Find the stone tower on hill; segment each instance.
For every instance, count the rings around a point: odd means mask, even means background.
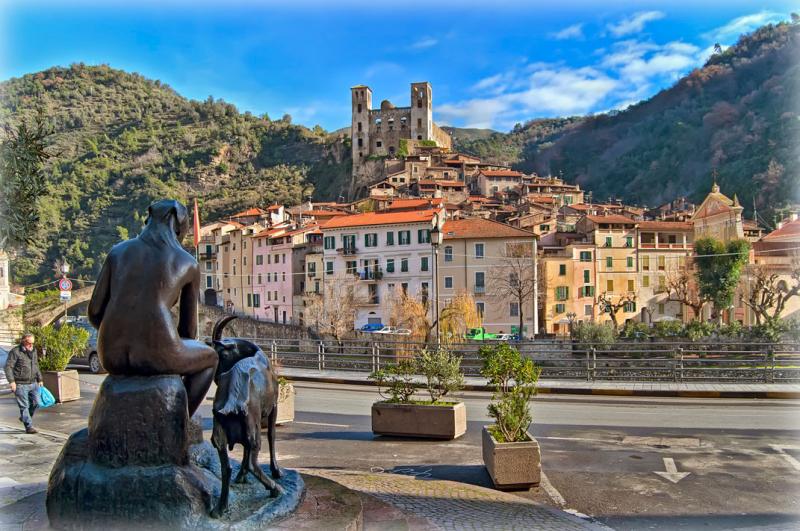
[[[450,149],[451,139],[448,133],[438,127],[432,120],[432,90],[429,82],[420,82],[410,84],[410,107],[397,107],[387,100],[382,101],[379,109],[372,109],[372,91],[368,86],[358,85],[351,88],[352,110],[351,130],[353,167],[352,171],[353,183],[366,183],[381,178],[385,159],[397,158],[413,153],[418,146],[435,146]]]

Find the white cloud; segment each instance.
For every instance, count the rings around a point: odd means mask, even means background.
[[[574,38],[582,38],[583,36],[582,27],[583,29],[583,23],[579,23],[568,26],[559,31],[548,34],[551,38],[559,40],[564,40]]]
[[[607,27],[612,34],[618,37],[635,33],[639,33],[643,30],[646,23],[663,18],[665,14],[659,11],[645,11],[636,13],[628,17],[624,18],[615,24],[609,24]]]
[[[438,44],[438,40],[432,37],[424,37],[411,45],[411,49],[423,49],[432,47]]]
[[[742,16],[732,20],[724,25],[704,34],[703,36],[706,40],[724,43],[734,42],[741,34],[748,33],[759,27],[768,23],[774,23],[782,20],[786,17],[774,12],[763,11],[753,14]]]

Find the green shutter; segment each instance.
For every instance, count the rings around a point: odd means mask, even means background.
[[[386,233],[386,246],[390,246],[394,245],[394,232],[390,231]]]

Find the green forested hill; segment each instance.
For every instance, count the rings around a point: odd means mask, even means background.
[[[52,263],[63,255],[73,266],[76,274],[93,278],[106,252],[121,237],[138,233],[146,207],[155,197],[175,197],[188,201],[198,196],[203,219],[209,219],[255,205],[266,205],[274,201],[297,204],[306,193],[321,197],[336,197],[346,189],[350,173],[349,139],[328,134],[318,127],[313,130],[291,124],[288,115],[278,120],[239,113],[233,105],[211,99],[201,102],[187,100],[166,85],[108,67],[77,64],[64,69],[59,67],[0,83],[0,121],[13,124],[41,111],[52,131],[50,151],[56,154],[45,169],[50,177],[50,196],[41,201],[42,225],[34,246],[27,247],[14,264],[15,281],[26,284],[52,278]]]
[[[486,139],[462,143],[458,147],[475,154],[509,161],[520,170],[564,175],[567,180],[579,183],[598,199],[613,196],[651,206],[683,194],[698,201],[709,191],[713,169],[724,192],[730,196],[737,193],[743,205],[751,211],[754,198],[760,212],[767,212],[787,203],[800,201],[800,153],[797,148],[800,137],[800,25],[783,23],[766,26],[745,37],[723,53],[713,55],[702,68],[697,69],[668,89],[622,112],[595,116],[559,124],[552,124],[549,131],[541,131],[543,120],[531,122],[507,134],[497,133]]]

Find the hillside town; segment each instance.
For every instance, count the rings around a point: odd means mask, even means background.
[[[362,84],[352,88],[353,120],[351,129],[354,177],[364,182],[361,199],[346,203],[307,201],[297,206],[273,205],[265,209],[254,207],[202,226],[199,253],[203,277],[201,300],[231,312],[270,322],[337,329],[338,333],[394,327],[406,329],[396,307],[411,298],[423,307],[432,328],[439,314],[461,295],[472,299],[485,331],[528,338],[538,335],[568,335],[576,323],[613,323],[617,328],[630,321],[646,323],[711,319],[712,305],[698,303],[697,286],[693,275],[694,241],[709,236],[723,242],[744,239],[752,244],[733,306],[721,312],[721,322],[751,325],[761,322],[749,299],[755,282],[769,274],[786,291],[798,283],[795,251],[800,240],[800,222],[793,212],[770,232],[759,221],[747,219],[735,193],[730,199],[709,175],[709,193],[699,206],[682,198],[651,208],[614,201],[593,203],[590,192],[559,177],[523,173],[452,150],[450,137],[432,122],[432,93],[430,83],[411,84],[411,107],[398,108],[386,100],[372,110],[372,90]],[[800,297],[788,298],[780,316],[791,317],[800,307]],[[334,306],[348,311],[331,312]]]

